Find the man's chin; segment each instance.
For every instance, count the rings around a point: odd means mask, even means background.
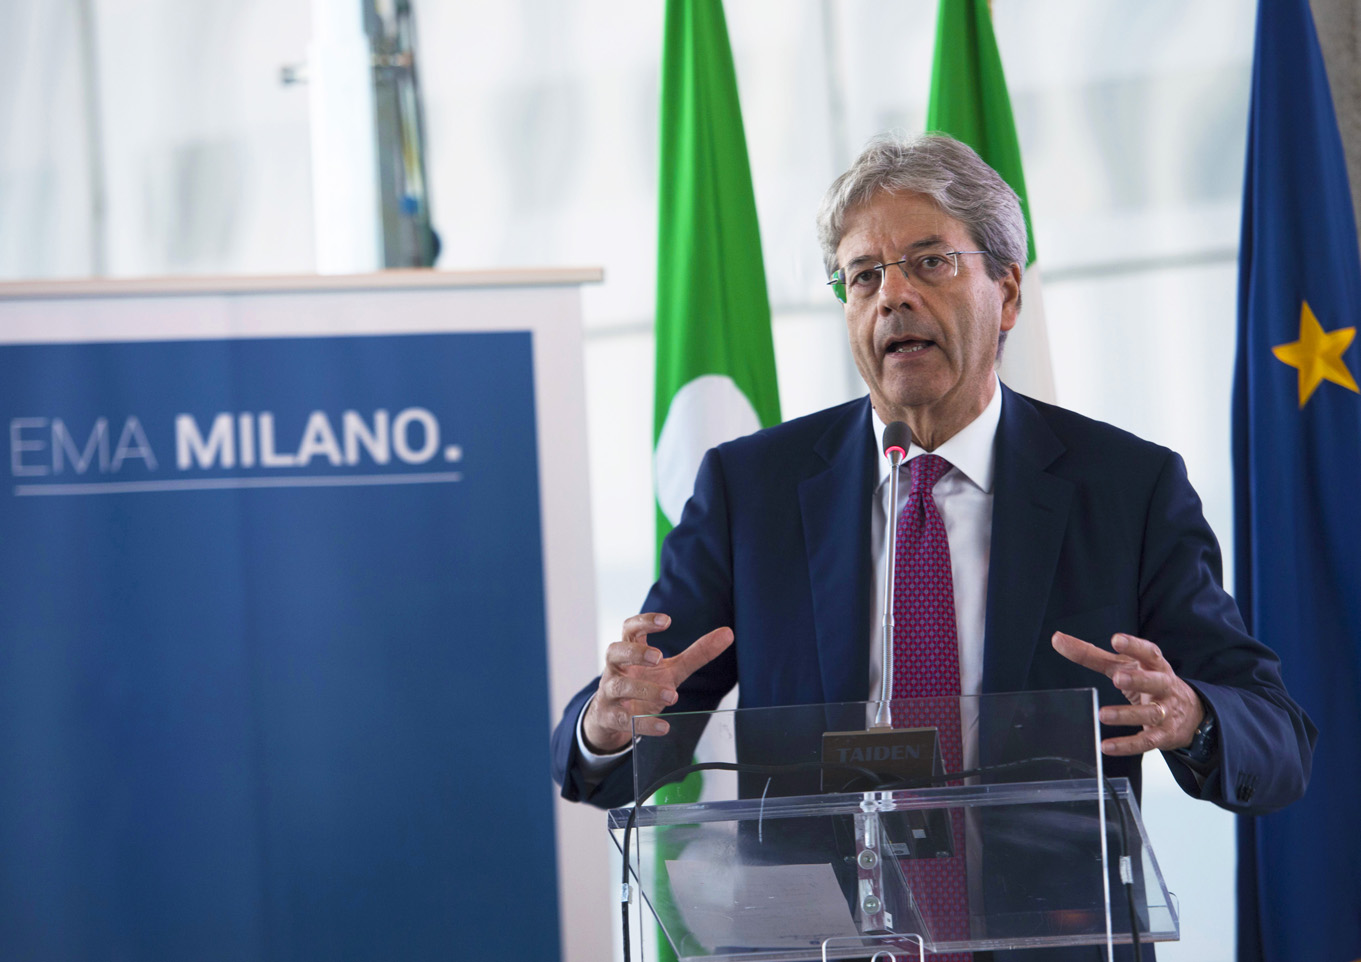
[[[948,398],[952,384],[937,372],[924,372],[916,376],[901,376],[887,378],[880,386],[880,390],[874,393],[885,409],[897,412],[894,419],[906,419],[917,413],[929,410]],[[882,406],[876,403],[876,410]]]
[[[876,412],[885,423],[901,420],[911,423],[924,416],[928,416],[942,400],[943,394],[919,391],[897,392],[891,395],[872,394],[872,402]]]

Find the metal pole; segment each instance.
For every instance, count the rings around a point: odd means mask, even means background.
[[[108,273],[107,252],[107,194],[104,177],[104,158],[102,124],[102,107],[99,95],[99,82],[97,32],[93,0],[77,0],[77,15],[80,47],[87,163],[90,197],[89,273],[93,276],[104,276]]]

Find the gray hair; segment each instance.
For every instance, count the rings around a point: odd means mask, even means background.
[[[1010,186],[967,145],[943,134],[928,134],[914,139],[887,133],[873,138],[847,171],[835,180],[824,196],[817,217],[818,236],[829,276],[837,267],[836,252],[842,238],[848,213],[880,192],[916,192],[928,197],[947,215],[964,224],[977,248],[991,252],[985,260],[988,277],[995,280],[1003,276],[1014,262],[1023,272],[1027,262],[1027,233],[1019,198]]]

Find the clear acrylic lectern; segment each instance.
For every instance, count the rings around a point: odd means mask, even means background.
[[[934,954],[971,950],[1089,945],[1112,946],[1131,941],[1131,906],[1142,942],[1178,939],[1178,914],[1160,873],[1127,780],[1102,778],[1094,689],[957,698],[873,702],[667,715],[669,735],[634,738],[636,805],[609,812],[610,833],[628,858],[631,880],[680,960],[751,962],[867,958],[928,959]],[[953,738],[968,778],[942,760],[944,738]]]

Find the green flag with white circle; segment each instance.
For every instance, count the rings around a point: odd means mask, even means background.
[[[654,437],[658,546],[680,517],[704,453],[714,445],[779,422],[780,416],[769,307],[758,224],[735,74],[721,0],[667,0],[662,73]]]
[[[691,494],[699,464],[708,448],[780,421],[770,315],[758,225],[735,74],[721,0],[667,0],[662,62],[654,443],[658,551]],[[656,804],[690,803],[698,799],[703,781],[694,777],[659,791]],[[656,941],[658,962],[675,962],[671,946],[658,927]],[[658,863],[654,883],[660,892],[668,887],[664,865]],[[659,838],[659,851],[674,855],[669,838]]]

